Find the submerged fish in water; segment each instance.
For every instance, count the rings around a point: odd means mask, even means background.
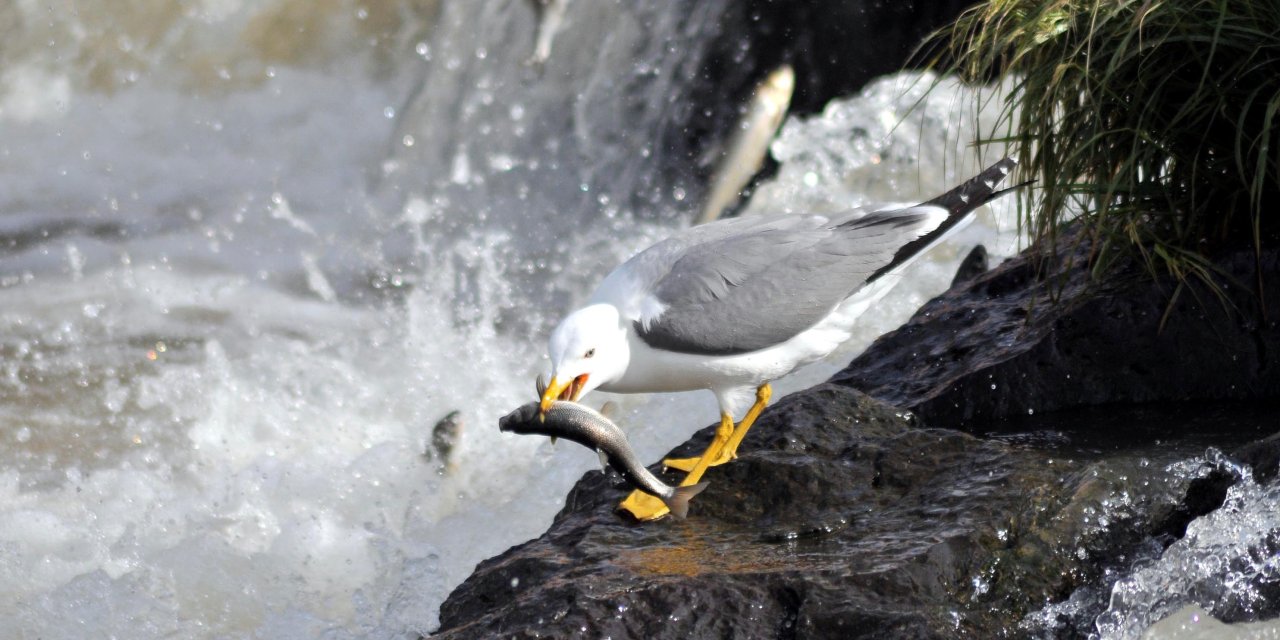
[[[517,408],[499,421],[500,431],[521,434],[537,434],[574,441],[598,452],[602,461],[613,467],[634,487],[662,500],[677,518],[685,518],[690,499],[705,489],[707,483],[676,487],[665,484],[643,466],[623,433],[613,422],[600,413],[584,405],[567,401],[555,401],[544,415],[540,415],[540,403],[536,401]]]

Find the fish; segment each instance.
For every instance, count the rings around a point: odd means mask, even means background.
[[[550,57],[552,44],[564,18],[569,0],[532,0],[538,15],[538,21],[535,38],[535,44],[533,54],[525,61],[526,65],[539,66],[545,63]]]
[[[455,410],[450,412],[438,421],[433,428],[430,445],[424,449],[423,454],[427,459],[438,459],[440,472],[452,472],[454,468],[453,451],[459,440],[464,426],[461,411]]]
[[[520,434],[537,434],[573,441],[595,450],[600,457],[602,465],[608,465],[617,471],[630,485],[663,501],[677,519],[684,519],[687,515],[689,501],[706,488],[707,482],[686,486],[672,486],[664,483],[645,468],[619,427],[603,414],[585,405],[569,401],[557,401],[542,415],[539,400],[517,408],[499,420],[499,431]]]
[[[726,152],[711,181],[709,193],[696,223],[701,224],[715,220],[739,199],[741,192],[762,167],[766,153],[786,115],[795,85],[795,73],[789,65],[783,65],[769,74],[755,89],[744,114],[726,147]]]

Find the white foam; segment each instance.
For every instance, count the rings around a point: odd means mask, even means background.
[[[24,123],[41,120],[52,120],[58,118],[71,106],[72,88],[68,77],[48,72],[32,63],[11,65],[0,74],[0,120],[11,120]]]
[[[1187,605],[1156,623],[1141,636],[1146,640],[1273,640],[1280,639],[1280,623],[1274,620],[1261,622],[1248,623],[1226,624],[1214,617],[1206,610],[1196,605]]]
[[[1280,526],[1280,484],[1257,485],[1246,472],[1243,479],[1228,489],[1226,499],[1220,508],[1189,523],[1184,537],[1170,545],[1158,559],[1149,565],[1139,567],[1112,587],[1108,609],[1098,617],[1096,624],[1099,637],[1106,639],[1138,638],[1162,620],[1193,604],[1219,616],[1229,611],[1234,617],[1253,618],[1261,605],[1271,605],[1259,587],[1280,583],[1280,557],[1276,553],[1275,533]],[[1173,623],[1166,623],[1160,628],[1173,628]],[[1267,633],[1276,632],[1273,625]]]

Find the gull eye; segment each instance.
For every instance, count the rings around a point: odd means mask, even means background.
[[[590,348],[585,352],[583,357],[586,358],[591,358],[594,356],[595,352],[595,348]]]

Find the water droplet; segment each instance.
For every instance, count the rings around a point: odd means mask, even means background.
[[[990,587],[989,583],[980,575],[972,577],[971,583],[974,588],[974,596],[980,596],[988,592]]]

